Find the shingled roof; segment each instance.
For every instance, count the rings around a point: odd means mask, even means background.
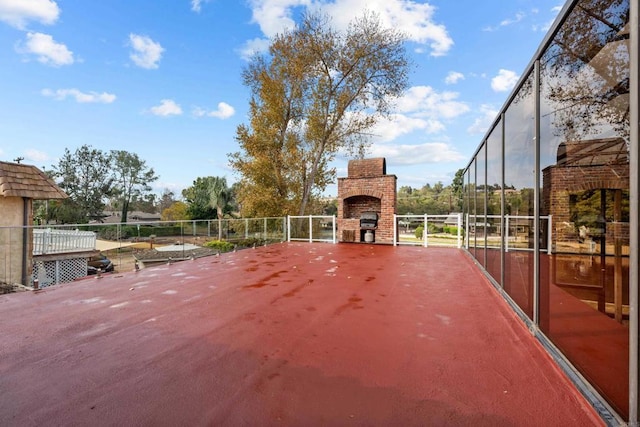
[[[38,200],[57,199],[63,199],[68,197],[55,183],[55,182],[35,166],[15,163],[0,162],[0,196],[9,197],[24,197]]]

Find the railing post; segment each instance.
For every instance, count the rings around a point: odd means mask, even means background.
[[[291,219],[290,215],[287,215],[286,219],[287,221],[286,232],[287,230],[286,237],[288,242],[291,242]]]
[[[547,241],[547,253],[548,255],[552,255],[552,215],[548,215],[548,227],[547,234],[548,232]]]
[[[465,226],[466,232],[465,239],[466,249],[469,250],[469,239],[470,241],[469,232],[469,221],[470,215],[468,212],[466,215],[466,228]]]
[[[312,217],[313,216],[309,215],[309,242],[311,243],[313,241],[312,230]]]
[[[460,249],[462,246],[461,236],[462,220],[462,215],[463,214],[459,213],[457,215],[457,247]]]
[[[398,236],[398,226],[397,228],[398,220],[398,215],[396,214],[393,215],[394,220],[393,227],[393,246],[397,246]]]
[[[334,215],[332,215],[332,225],[333,239],[333,243],[335,244],[337,243],[336,239],[337,235],[336,230],[337,225],[336,220],[336,216]]]
[[[505,217],[505,253],[509,252],[509,222],[510,224],[509,218],[509,214],[506,214]]]
[[[50,228],[46,228],[43,235],[43,248],[42,253],[44,254],[48,253],[48,249],[50,242],[50,234],[51,230]]]
[[[428,215],[426,214],[424,214],[423,229],[423,245],[424,247],[428,247]]]
[[[263,221],[263,237],[266,242],[267,239],[267,218],[265,217]]]

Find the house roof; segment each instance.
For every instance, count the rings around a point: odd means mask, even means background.
[[[40,200],[53,199],[61,199],[68,198],[68,195],[57,186],[53,180],[35,166],[16,163],[0,162],[0,196],[9,197],[23,197]]]

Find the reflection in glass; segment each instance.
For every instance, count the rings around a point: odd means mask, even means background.
[[[487,263],[486,267],[487,271],[497,283],[501,284],[501,264],[500,253],[502,245],[502,241],[501,237],[503,228],[502,223],[501,210],[502,188],[502,123],[500,120],[489,136],[486,143],[487,149],[487,225]]]
[[[468,223],[467,227],[469,235],[468,234],[469,249],[472,255],[476,258],[476,248],[477,246],[476,235],[473,231],[473,224],[475,224],[477,215],[476,196],[476,169],[477,159],[474,159],[469,168],[469,185],[468,189],[469,201],[469,210]]]
[[[541,216],[551,216],[551,254],[540,256],[540,328],[621,415],[628,416],[628,390],[629,242],[629,28],[629,0],[596,1],[586,0],[577,4],[541,58]]]
[[[485,165],[486,151],[486,145],[483,145],[478,152],[476,159],[476,183],[475,200],[476,212],[475,221],[470,224],[470,232],[475,236],[476,246],[476,250],[475,255],[476,259],[481,265],[485,266],[485,252],[487,228],[487,223],[485,215],[486,195],[486,190],[485,175],[486,169]]]
[[[506,110],[504,119],[505,155],[505,176],[504,191],[506,216],[504,224],[505,242],[504,289],[529,318],[533,319],[533,241],[532,237],[533,229],[535,174],[535,143],[534,134],[535,100],[531,89],[533,85],[533,76],[529,75],[523,87]]]

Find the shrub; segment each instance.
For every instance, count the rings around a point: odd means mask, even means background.
[[[213,249],[217,250],[221,252],[228,252],[234,249],[234,244],[226,241],[217,240],[213,240],[205,243],[204,246]]]
[[[423,239],[424,229],[423,225],[421,225],[417,227],[415,231],[415,237],[418,239]]]

